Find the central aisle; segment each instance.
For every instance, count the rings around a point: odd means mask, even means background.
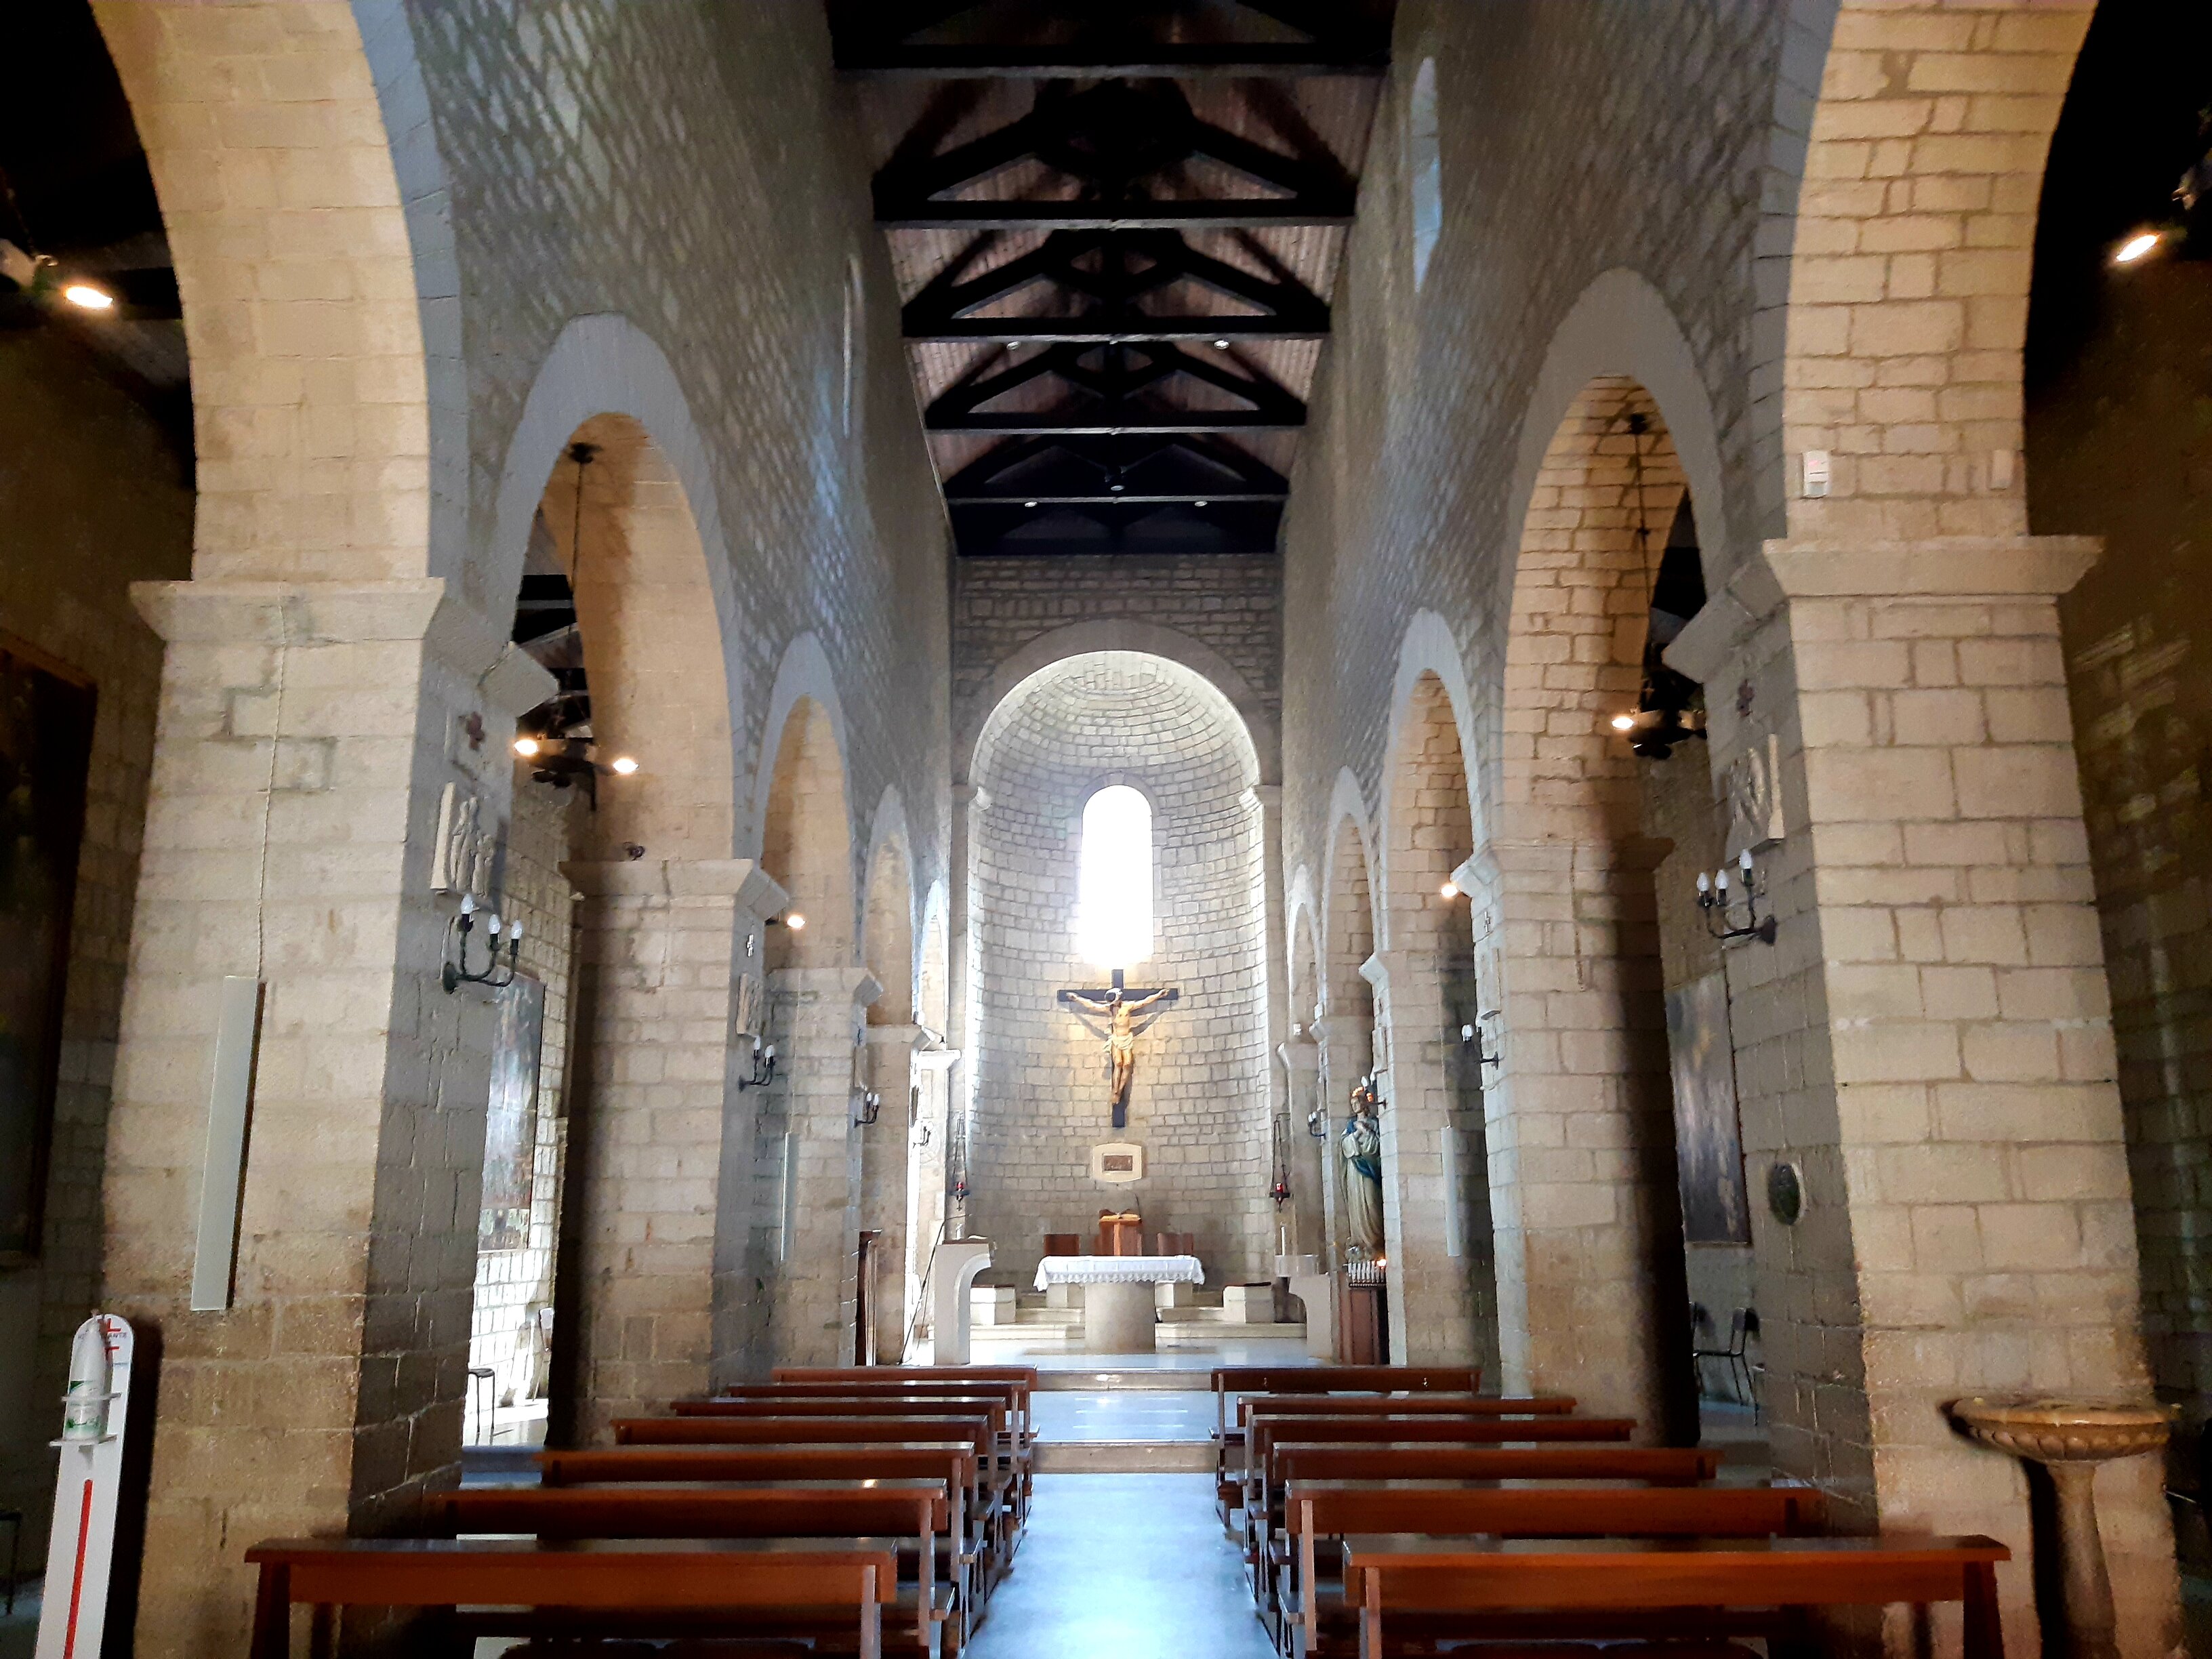
[[[1238,1557],[1214,1514],[1209,1474],[1039,1474],[1029,1527],[1012,1574],[994,1595],[984,1626],[968,1651],[971,1659],[1273,1659],[1273,1650],[1256,1618]]]

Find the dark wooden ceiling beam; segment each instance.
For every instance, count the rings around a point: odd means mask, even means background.
[[[999,415],[967,412],[933,414],[926,419],[926,429],[934,432],[1017,434],[1116,435],[1139,434],[1194,434],[1298,430],[1307,422],[1304,413],[1273,410],[1164,410],[1150,407],[1133,410],[1092,408],[1073,412],[1020,412]]]
[[[878,197],[876,216],[882,228],[893,230],[992,229],[1012,231],[1217,229],[1349,226],[1354,215],[1352,200],[1334,196],[1321,200],[1284,198],[1202,199],[1110,203],[1035,201],[941,201],[914,197]]]
[[[1241,316],[1227,317],[1137,318],[1112,322],[1087,318],[951,319],[908,326],[905,337],[911,341],[982,342],[1006,343],[1126,343],[1201,342],[1220,339],[1254,341],[1310,341],[1328,337],[1328,319],[1301,326],[1273,318]]]
[[[915,46],[870,42],[842,47],[836,57],[840,74],[868,78],[971,78],[1017,79],[1379,77],[1388,71],[1388,48],[1221,43],[1146,46],[1135,51],[1088,52],[1071,48],[989,46]]]

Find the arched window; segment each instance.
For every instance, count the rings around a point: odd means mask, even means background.
[[[1142,793],[1124,784],[1101,788],[1085,805],[1079,847],[1076,934],[1078,951],[1084,958],[1103,969],[1127,968],[1149,958],[1152,947],[1153,848],[1152,807]]]
[[[1422,285],[1442,228],[1441,149],[1438,117],[1436,61],[1433,58],[1424,59],[1418,70],[1410,98],[1408,171],[1410,182],[1413,261],[1417,291]]]

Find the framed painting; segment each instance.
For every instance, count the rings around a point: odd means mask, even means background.
[[[1666,1002],[1680,1186],[1686,1243],[1695,1244],[1749,1244],[1750,1237],[1725,973],[1717,972],[1667,993]]]
[[[28,1261],[39,1253],[57,1091],[71,921],[83,828],[95,701],[93,684],[4,635],[0,635],[0,1266]]]
[[[524,1249],[529,1239],[538,1114],[538,1090],[545,1002],[544,983],[533,975],[520,975],[495,994],[497,1018],[489,1095],[480,1216],[479,1248],[487,1251]]]

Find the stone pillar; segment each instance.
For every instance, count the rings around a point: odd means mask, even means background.
[[[976,821],[988,805],[988,793],[972,783],[956,782],[951,789],[951,823],[948,866],[951,883],[948,944],[948,1037],[966,1058],[946,1074],[947,1139],[946,1155],[949,1158],[952,1144],[968,1135],[972,1103],[976,1011],[972,950],[975,921],[973,906],[973,850]],[[968,1229],[967,1206],[947,1195],[945,1226],[947,1237],[965,1237]]]
[[[779,1048],[778,1091],[784,1128],[793,1138],[792,1158],[785,1166],[794,1183],[783,1197],[790,1247],[777,1276],[768,1322],[771,1364],[825,1365],[854,1364],[855,1273],[860,1187],[860,1137],[853,1116],[857,1089],[856,1058],[866,1006],[880,994],[880,987],[864,969],[851,966],[778,969],[769,975]]]
[[[1289,1115],[1288,1146],[1293,1198],[1289,1207],[1294,1224],[1291,1237],[1291,1254],[1320,1254],[1326,1249],[1326,1200],[1328,1143],[1315,1141],[1309,1131],[1307,1120],[1320,1103],[1321,1048],[1314,1036],[1303,1031],[1280,1043],[1276,1053],[1284,1074],[1286,1104]]]
[[[1345,1243],[1343,1216],[1343,1169],[1339,1139],[1344,1125],[1351,1088],[1370,1069],[1372,1055],[1372,1026],[1365,1019],[1339,1014],[1317,1018],[1310,1027],[1317,1042],[1320,1100],[1328,1106],[1328,1139],[1322,1145],[1324,1266],[1335,1267]]]
[[[1265,953],[1263,995],[1267,1052],[1274,1054],[1286,1037],[1290,1022],[1286,915],[1281,842],[1281,786],[1261,783],[1250,792],[1261,818],[1261,890],[1265,908],[1261,934]],[[1254,1253],[1255,1264],[1268,1272],[1286,1233],[1292,1250],[1299,1249],[1297,1147],[1285,1139],[1285,1176],[1295,1196],[1279,1208],[1271,1202],[1258,1204],[1252,1212],[1261,1234]],[[1271,1166],[1279,1121],[1291,1108],[1288,1073],[1269,1065],[1266,1122],[1261,1126]],[[1267,1180],[1272,1186],[1272,1168]]]
[[[1728,958],[1776,1469],[1827,1487],[1849,1524],[1998,1536],[2016,1552],[2000,1577],[2003,1616],[2015,1645],[2033,1640],[2028,1512],[2020,1468],[1954,1432],[1944,1407],[1966,1395],[2148,1395],[2129,1174],[2055,603],[2096,556],[2087,538],[2021,538],[1897,544],[1769,543],[1717,592],[1668,658],[1712,688],[1712,762],[1733,807],[1729,848],[1753,844],[1780,927],[1776,945],[1734,945]],[[2169,1523],[2156,1460],[2137,1458],[2106,1471],[2099,1495],[2125,1654],[2149,1658],[2172,1640],[2177,1598]],[[1770,1170],[1787,1161],[1802,1171],[1803,1218],[1785,1227],[1762,1200]]]
[[[658,1410],[671,1398],[698,1395],[743,1371],[750,1285],[743,1268],[751,1198],[746,1170],[753,1139],[753,1097],[736,1085],[751,1045],[732,1041],[733,1003],[746,940],[785,902],[783,892],[749,860],[574,861],[562,868],[582,896],[578,971],[580,1088],[573,1097],[569,1188],[564,1228],[562,1370],[570,1380],[568,1432],[580,1444],[604,1439],[612,1419]]]
[[[871,1288],[879,1362],[888,1364],[898,1363],[911,1313],[907,1295],[912,1128],[916,1115],[913,1096],[921,1076],[913,1061],[927,1036],[915,1024],[870,1025],[866,1030],[868,1086],[881,1097],[878,1122],[862,1128],[860,1228],[878,1231],[875,1279]]]
[[[1467,1146],[1447,1069],[1457,1041],[1446,1039],[1444,988],[1432,951],[1390,950],[1376,952],[1364,970],[1389,1023],[1389,1068],[1380,1115],[1391,1355],[1396,1364],[1467,1364],[1484,1361],[1488,1347],[1489,1289],[1474,1270],[1483,1258],[1470,1242],[1474,1222],[1466,1206]],[[1448,1170],[1461,1172],[1461,1186],[1447,1192]]]
[[[1694,1429],[1677,1421],[1688,1369],[1686,1316],[1663,1010],[1650,872],[1663,846],[1626,839],[1619,842],[1489,842],[1456,876],[1474,900],[1477,980],[1498,1057],[1484,1091],[1502,1384],[1506,1392],[1572,1393],[1592,1414],[1634,1416],[1646,1441]]]
[[[948,1103],[961,1051],[950,1048],[926,1049],[912,1057],[910,1066],[921,1087],[921,1112],[914,1131],[917,1144],[908,1198],[908,1272],[915,1294],[921,1299],[923,1327],[927,1330],[933,1256],[941,1238],[951,1236],[946,1225],[946,1163],[950,1127]]]
[[[167,645],[106,1177],[106,1306],[161,1340],[161,1358],[137,1641],[148,1654],[243,1650],[253,1592],[241,1547],[264,1534],[378,1530],[456,1472],[471,1303],[492,1012],[482,993],[444,994],[437,976],[453,902],[431,891],[441,805],[463,801],[487,848],[504,809],[510,767],[499,723],[548,693],[550,678],[428,579],[353,584],[209,580],[140,585],[133,599]],[[226,975],[264,984],[232,1298],[225,1310],[193,1312],[189,1304],[218,996]],[[479,896],[489,897],[489,860],[468,860]]]

